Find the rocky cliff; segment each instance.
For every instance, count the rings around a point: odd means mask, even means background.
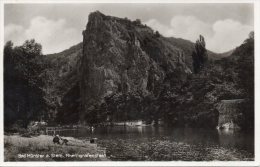
[[[178,78],[173,79],[180,81],[185,79],[187,75],[191,73],[190,68],[186,65],[185,58],[189,55],[184,55],[183,51],[169,42],[159,34],[154,32],[153,30],[137,21],[131,21],[127,19],[123,19],[109,16],[106,16],[99,12],[94,12],[89,15],[88,23],[85,31],[83,31],[83,56],[81,61],[80,72],[81,76],[80,79],[82,120],[98,105],[105,99],[103,98],[116,94],[125,94],[138,92],[144,96],[151,94],[157,95],[161,91],[157,88],[168,79],[176,73],[179,73]]]
[[[103,15],[103,14],[96,12],[92,18],[89,24],[93,24],[98,19],[95,15],[100,15],[104,18],[100,24],[108,24],[113,28],[113,32],[107,27],[100,28],[98,26],[88,30],[91,38],[95,38],[94,42],[100,47],[106,43],[102,40],[106,38],[107,41],[112,41],[113,46],[104,46],[103,49],[98,51],[97,47],[93,47],[91,52],[88,47],[87,53],[102,55],[102,57],[94,56],[94,60],[105,65],[101,65],[97,63],[89,62],[91,64],[101,68],[101,78],[106,75],[105,85],[102,89],[107,92],[106,98],[111,98],[107,101],[115,100],[117,104],[122,102],[121,106],[127,106],[125,101],[122,95],[132,96],[135,98],[139,96],[155,95],[154,94],[158,95],[162,89],[161,83],[176,83],[176,88],[178,82],[186,78],[186,74],[189,74],[192,67],[192,59],[191,54],[194,47],[194,43],[180,38],[166,38],[155,32],[150,28],[140,23],[140,21],[131,21],[127,19],[122,19]],[[54,119],[60,123],[74,123],[78,121],[79,117],[77,114],[81,111],[80,103],[80,97],[81,88],[79,88],[81,79],[87,75],[84,69],[89,66],[86,62],[87,58],[82,57],[84,46],[91,45],[90,41],[86,39],[85,44],[81,43],[59,53],[46,55],[45,60],[48,65],[45,71],[45,98],[48,102],[49,113],[49,117]],[[210,60],[215,54],[209,51]],[[99,103],[101,98],[98,94],[97,99]],[[128,108],[134,106],[128,103]],[[85,83],[81,86],[84,90]],[[129,77],[133,79],[128,82]],[[117,95],[112,98],[109,97],[113,95]],[[94,73],[93,78],[97,79]],[[103,34],[109,34],[108,37]],[[100,33],[104,35],[96,35]]]

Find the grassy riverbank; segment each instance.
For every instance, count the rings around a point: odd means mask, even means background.
[[[5,135],[4,140],[5,149],[4,150],[5,161],[97,161],[101,160],[124,161],[254,161],[254,154],[252,151],[232,146],[228,146],[227,141],[226,145],[222,145],[211,143],[210,144],[198,142],[183,142],[177,141],[170,137],[157,136],[141,137],[136,136],[129,132],[129,134],[121,136],[120,135],[110,136],[107,134],[100,137],[93,135],[98,138],[98,144],[92,144],[87,141],[85,137],[81,139],[76,139],[72,137],[64,137],[69,141],[68,145],[63,145],[53,144],[52,140],[52,136],[43,135],[28,137],[22,137],[28,135]],[[85,155],[104,155],[104,150],[99,147],[106,148],[106,157],[91,157],[89,156],[81,157]],[[45,156],[41,158],[37,157],[41,155]],[[228,140],[234,139],[232,138]]]
[[[23,137],[19,135],[4,135],[4,157],[5,161],[92,161],[109,160],[105,156],[105,150],[97,146],[97,144],[92,144],[88,142],[90,141],[79,140],[72,137],[66,137],[67,140],[69,140],[68,145],[62,145],[54,144],[52,140],[54,138],[51,136],[43,135],[31,137]]]

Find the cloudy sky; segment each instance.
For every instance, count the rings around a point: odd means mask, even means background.
[[[247,37],[249,33],[254,27],[254,17],[253,4],[217,4],[5,4],[4,9],[4,29],[5,41],[12,40],[15,45],[21,45],[27,39],[35,38],[37,42],[42,44],[44,54],[59,52],[82,41],[82,30],[84,30],[88,20],[89,13],[98,10],[105,14],[124,18],[127,17],[132,20],[139,18],[143,22],[167,37],[178,37],[190,40],[194,42],[201,33],[205,38],[208,49],[218,53],[227,51],[241,44]]]

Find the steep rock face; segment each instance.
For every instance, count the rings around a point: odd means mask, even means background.
[[[83,33],[83,55],[80,68],[80,80],[82,113],[81,118],[84,121],[86,114],[97,104],[101,102],[106,97],[112,94],[124,94],[138,92],[145,96],[148,94],[158,94],[160,90],[156,89],[159,85],[163,83],[165,79],[178,71],[180,74],[178,79],[184,79],[191,71],[187,66],[185,62],[185,56],[182,51],[182,50],[174,46],[163,37],[153,32],[153,30],[148,27],[141,24],[137,21],[131,21],[126,19],[122,19],[114,17],[106,16],[99,12],[94,12],[89,15],[89,21],[86,29]]]

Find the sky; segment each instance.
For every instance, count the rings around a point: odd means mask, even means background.
[[[179,3],[175,4],[116,4],[88,4],[90,3],[76,4],[71,3],[69,4],[5,4],[4,9],[4,36],[5,42],[11,40],[16,45],[21,45],[25,40],[34,38],[38,42],[42,44],[44,54],[57,53],[83,41],[82,32],[86,27],[89,13],[98,10],[106,15],[108,15],[125,18],[126,17],[132,20],[140,19],[143,23],[158,31],[163,35],[167,37],[174,37],[186,39],[195,42],[201,33],[205,38],[207,49],[219,53],[228,51],[240,45],[248,36],[249,32],[254,30],[254,8],[253,4],[247,3],[227,4],[215,3],[201,4],[197,3],[193,4],[183,4]]]

